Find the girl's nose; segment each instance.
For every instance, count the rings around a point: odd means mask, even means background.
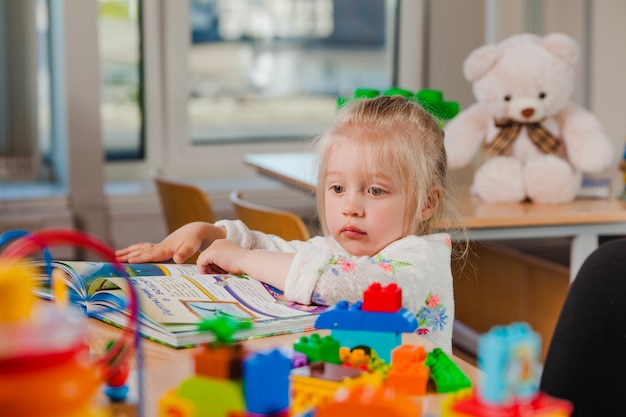
[[[343,206],[343,214],[347,216],[363,216],[363,207],[361,199],[356,195],[351,193],[346,195]]]

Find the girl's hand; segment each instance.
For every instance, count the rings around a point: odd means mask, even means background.
[[[217,239],[209,247],[200,254],[197,260],[197,266],[200,273],[224,273],[220,270],[236,275],[244,274],[284,291],[286,277],[294,258],[295,254],[255,249],[251,250],[243,248],[236,244],[225,239]]]
[[[225,237],[226,233],[225,229],[209,223],[199,222],[194,222],[183,226],[175,231],[158,244],[146,243],[141,243],[135,244],[123,249],[116,251],[116,255],[118,262],[136,263],[155,262],[163,262],[172,260],[176,263],[182,263],[191,257],[200,250],[207,247],[216,239],[220,239]]]
[[[251,251],[243,248],[234,242],[223,239],[214,240],[211,245],[200,254],[197,260],[197,266],[200,273],[222,273],[226,272],[236,275],[247,273],[242,266],[245,264],[245,258]]]

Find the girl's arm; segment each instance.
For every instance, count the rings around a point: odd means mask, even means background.
[[[215,241],[199,255],[197,262],[198,269],[202,273],[209,273],[223,270],[233,274],[245,274],[271,285],[280,290],[284,290],[287,275],[295,256],[293,253],[288,253],[256,249],[245,249],[230,240],[220,239]]]
[[[226,228],[203,222],[194,222],[185,225],[175,231],[157,244],[147,243],[147,242],[135,244],[123,249],[116,251],[116,257],[119,262],[137,263],[154,262],[162,262],[172,260],[177,263],[183,263],[197,252],[206,248],[216,239],[222,239],[226,237]]]

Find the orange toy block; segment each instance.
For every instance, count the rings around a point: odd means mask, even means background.
[[[234,380],[241,379],[242,375],[242,366],[243,360],[247,353],[241,344],[234,344],[230,345],[224,344],[210,344],[201,347],[194,355],[195,367],[195,375],[202,376]]]
[[[429,369],[425,364],[427,353],[422,346],[410,345],[402,345],[392,350],[392,357],[391,366],[388,371],[385,384],[388,388],[392,388],[405,395],[425,395],[426,393],[429,376]]]
[[[406,396],[400,395],[393,390],[384,388],[377,388],[365,385],[355,386],[355,387],[342,389],[335,394],[332,401],[322,406],[318,409],[317,417],[344,417],[348,416],[371,417],[419,417],[423,414],[420,405]]]

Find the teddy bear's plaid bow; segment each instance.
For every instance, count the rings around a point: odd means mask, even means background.
[[[495,126],[501,129],[499,133],[491,143],[485,145],[485,149],[487,156],[491,157],[505,155],[521,131],[522,127],[526,127],[528,135],[532,142],[544,153],[558,154],[561,146],[561,141],[545,128],[538,122],[534,123],[523,123],[508,119],[500,119],[495,121]]]

